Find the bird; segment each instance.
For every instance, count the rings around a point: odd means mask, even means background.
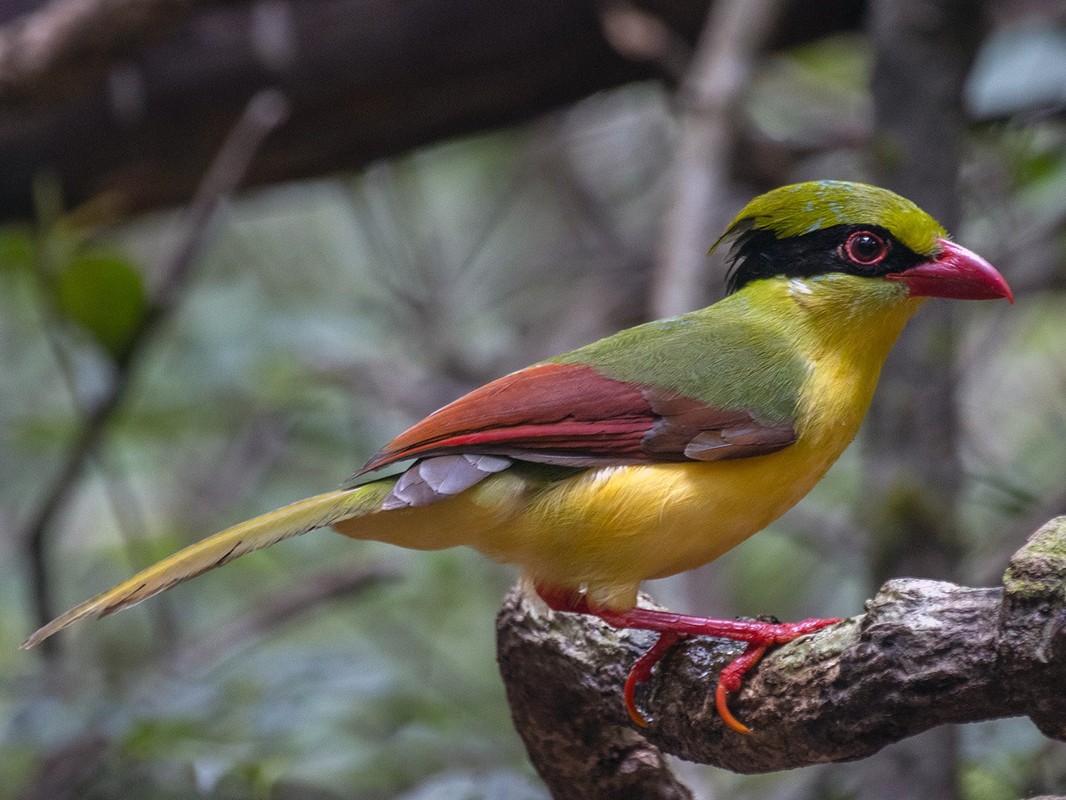
[[[465,545],[518,569],[523,580],[554,611],[593,615],[614,627],[654,631],[659,639],[630,669],[623,700],[635,725],[649,724],[635,703],[635,690],[673,643],[697,634],[745,641],[745,650],[719,674],[714,704],[725,725],[743,734],[751,730],[729,712],[728,697],[769,648],[838,622],[835,618],[788,623],[711,619],[638,606],[640,583],[706,565],[775,520],[808,493],[851,442],[868,410],[883,362],[909,319],[928,298],[1014,300],[1009,284],[985,259],[952,240],[942,226],[911,201],[883,188],[856,182],[823,179],[783,186],[756,197],[739,212],[713,247],[729,242],[725,297],[705,308],[633,327],[489,382],[427,416],[376,452],[343,488],[292,503],[195,543],[43,625],[22,644],[27,649],[82,618],[111,614],[257,549],[315,530],[328,527],[348,537],[427,551]]]

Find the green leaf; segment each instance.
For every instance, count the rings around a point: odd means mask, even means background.
[[[11,270],[28,270],[32,268],[35,260],[35,244],[32,232],[28,226],[20,225],[13,225],[0,228],[0,271]]]
[[[83,328],[113,356],[119,354],[128,343],[145,310],[145,293],[140,273],[122,256],[107,251],[92,250],[78,253],[66,265],[57,278],[55,287],[57,307],[60,313]]]

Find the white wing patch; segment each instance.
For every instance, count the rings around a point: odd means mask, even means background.
[[[429,505],[459,494],[489,476],[506,469],[513,463],[512,459],[493,455],[455,454],[426,458],[418,461],[404,472],[384,500],[381,507],[385,511],[403,508]]]

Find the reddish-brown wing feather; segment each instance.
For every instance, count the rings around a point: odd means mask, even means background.
[[[576,467],[744,457],[776,451],[796,440],[791,423],[762,424],[747,411],[715,409],[700,401],[663,390],[608,378],[588,366],[569,364],[541,364],[508,375],[471,392],[425,418],[384,447],[359,471],[360,475],[406,459],[461,453],[502,455],[517,459]]]

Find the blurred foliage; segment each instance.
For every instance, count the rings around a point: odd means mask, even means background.
[[[650,263],[665,201],[674,128],[668,96],[656,86],[638,86],[599,96],[526,128],[448,143],[347,176],[259,192],[236,201],[200,262],[176,315],[152,343],[102,452],[58,523],[51,550],[52,580],[65,606],[113,583],[141,563],[245,517],[339,484],[384,440],[472,385],[642,318]],[[410,553],[321,533],[254,555],[120,616],[62,634],[60,657],[49,665],[14,648],[32,627],[18,530],[52,478],[83,413],[115,378],[116,358],[130,344],[181,223],[176,215],[156,215],[113,228],[79,227],[54,195],[43,200],[38,224],[0,230],[0,551],[0,597],[10,611],[0,621],[0,797],[159,798],[543,798],[513,729],[494,664],[493,615],[513,574],[468,552]],[[1066,485],[1066,333],[1062,292],[1066,190],[1066,131],[1061,114],[1025,115],[977,115],[963,179],[968,216],[958,235],[1027,287],[1014,307],[971,307],[958,368],[965,421],[967,576],[988,583]],[[870,590],[854,509],[861,500],[860,458],[853,448],[801,508],[715,565],[729,608],[700,609],[718,614],[855,615]],[[810,177],[862,178],[870,115],[868,48],[863,37],[848,35],[767,57],[745,105],[750,134],[794,153],[779,182]],[[965,728],[965,800],[1066,792],[1066,750],[1043,739],[1028,722],[1004,721]],[[372,563],[385,563],[403,576],[219,643],[211,634],[339,565],[357,572]],[[686,774],[704,796],[781,797],[782,776],[744,778],[692,767]],[[856,795],[856,771],[807,770],[804,797]],[[982,52],[973,85],[1009,79],[1014,49],[996,39]],[[684,590],[676,583],[655,587],[665,599]]]
[[[103,250],[86,250],[71,257],[56,276],[54,288],[56,307],[62,317],[80,326],[100,345],[113,356],[120,354],[127,346],[144,312],[145,300],[144,289],[140,274],[125,256]]]
[[[864,36],[857,34],[842,34],[767,57],[747,98],[746,111],[759,133],[777,140],[786,140],[795,146],[806,146],[823,150],[827,143],[840,144],[855,142],[861,131],[870,127],[873,110],[868,88],[872,69],[872,55]]]

